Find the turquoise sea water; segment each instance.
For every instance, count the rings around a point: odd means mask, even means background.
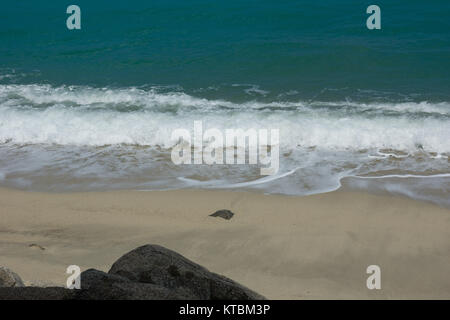
[[[233,186],[246,186],[287,194],[307,194],[333,190],[346,183],[358,188],[378,189],[442,203],[448,202],[450,138],[450,3],[446,0],[422,1],[266,1],[157,0],[147,1],[79,1],[74,2],[60,1],[11,1],[0,6],[0,180],[2,184],[31,189],[58,190],[121,188],[165,188]],[[191,128],[194,120],[203,120],[206,126],[222,128],[280,128],[281,175],[294,170],[290,175],[259,184],[258,170],[250,166],[176,167],[170,161],[170,132],[179,127]],[[66,27],[66,9],[72,3],[81,7],[82,30],[69,31]],[[366,8],[373,3],[381,7],[382,30],[368,30]],[[382,179],[361,179],[367,176],[386,177]]]
[[[352,0],[334,1],[270,1],[214,0],[88,1],[78,0],[82,15],[82,30],[70,32],[65,26],[67,1],[12,1],[2,4],[0,15],[0,66],[5,70],[11,69],[28,74],[21,82],[102,86],[177,85],[189,90],[235,84],[255,84],[274,95],[293,90],[298,91],[301,98],[312,98],[321,95],[324,89],[348,89],[347,93],[325,94],[323,98],[343,98],[357,90],[375,90],[391,92],[400,95],[419,95],[416,99],[424,98],[436,100],[450,99],[450,2],[445,0],[421,1],[378,1],[382,14],[382,30],[368,30],[365,25],[368,14],[364,11],[373,2]]]

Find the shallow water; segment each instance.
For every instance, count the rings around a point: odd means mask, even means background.
[[[366,8],[357,1],[285,2],[276,4],[270,1],[156,1],[78,1],[82,11],[82,30],[74,32],[65,28],[65,8],[50,1],[10,3],[3,5],[0,17],[0,184],[24,189],[54,191],[125,189],[221,188],[261,190],[265,192],[302,195],[331,191],[342,187],[400,194],[449,206],[450,100],[450,2],[436,0],[433,5],[419,1],[378,1],[382,11],[382,30],[370,31],[365,27]],[[174,165],[170,156],[171,148],[178,142],[171,139],[172,130],[183,128],[193,130],[194,121],[203,121],[204,131],[208,128],[280,129],[280,168],[275,176],[260,176],[260,165]]]

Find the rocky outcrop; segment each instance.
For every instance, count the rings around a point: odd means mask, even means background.
[[[81,290],[71,290],[59,287],[40,288],[36,287],[6,287],[0,288],[0,300],[10,299],[41,300],[126,300],[185,300],[194,299],[208,300],[212,299],[229,300],[239,299],[243,300],[266,299],[260,295],[226,277],[213,273],[173,251],[157,245],[145,245],[129,252],[117,260],[112,266],[108,273],[92,269],[87,270],[81,273]],[[11,270],[9,274],[15,275]]]
[[[21,279],[16,273],[5,267],[0,267],[0,287],[23,287],[24,285]]]
[[[157,245],[145,245],[134,250],[126,254],[116,261],[110,269],[109,274],[117,275],[128,279],[135,282],[152,284],[173,290],[182,290],[194,299],[239,299],[243,300],[254,299],[263,299],[262,296],[235,282],[227,278],[211,272],[199,265],[189,260],[175,252]]]
[[[76,299],[83,300],[163,300],[185,300],[192,299],[188,292],[181,289],[172,290],[153,284],[135,282],[123,277],[107,273],[93,269],[89,269],[81,274],[81,282],[82,290],[76,290],[77,294]]]

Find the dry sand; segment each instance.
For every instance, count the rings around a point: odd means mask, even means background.
[[[227,276],[272,299],[351,298],[450,298],[450,210],[408,199],[351,192],[336,192],[305,197],[293,197],[240,192],[204,191],[199,190],[142,192],[130,191],[53,194],[0,189],[0,264],[16,271],[27,284],[65,286],[67,265],[78,264],[82,269],[95,268],[107,271],[113,262],[123,254],[140,245],[151,243],[163,245],[178,252],[213,271]],[[381,266],[381,290],[368,290],[366,286],[366,267],[373,264]],[[236,215],[229,221],[207,216],[219,209],[231,209]]]

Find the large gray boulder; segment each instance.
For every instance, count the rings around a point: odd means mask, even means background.
[[[152,284],[172,290],[180,290],[194,299],[216,300],[237,299],[242,300],[265,299],[264,297],[237,283],[223,276],[213,273],[173,251],[157,245],[144,245],[126,254],[117,260],[110,269],[109,274],[126,278],[134,282]]]
[[[61,287],[48,287],[44,288],[38,287],[8,287],[0,288],[0,300],[181,300],[186,300],[191,299],[188,292],[183,292],[183,290],[171,290],[151,284],[133,282],[125,278],[93,269],[89,269],[81,274],[81,289],[68,289]]]
[[[134,282],[126,278],[116,275],[107,273],[93,269],[89,269],[81,274],[81,290],[76,290],[77,292],[76,299],[83,300],[185,300],[192,299],[189,292],[182,289],[176,290],[172,290],[152,284]]]
[[[16,273],[5,267],[0,267],[0,287],[23,287],[24,285],[21,279]]]

